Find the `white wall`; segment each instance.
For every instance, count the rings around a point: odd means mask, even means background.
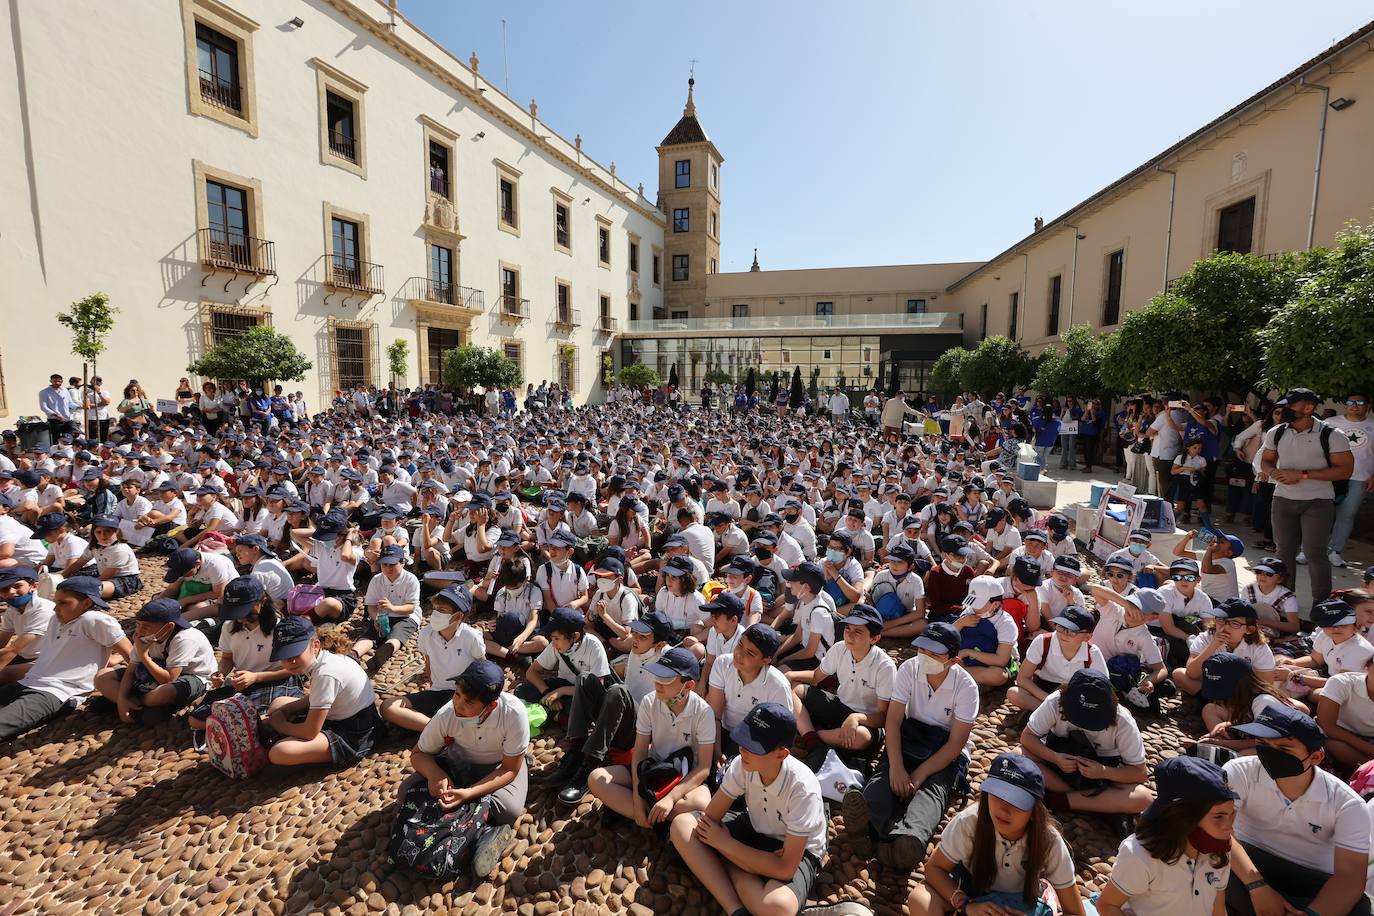
[[[80,372],[55,314],[91,291],[103,290],[121,311],[100,371],[113,388],[136,376],[153,396],[169,397],[199,341],[201,300],[270,305],[275,327],[291,335],[317,368],[328,364],[324,325],[329,317],[376,321],[381,349],[398,337],[411,341],[410,384],[419,380],[414,313],[400,296],[407,277],[428,275],[423,221],[426,180],[422,113],[457,133],[456,194],[461,244],[458,283],[485,291],[489,311],[498,296],[498,261],[519,263],[533,318],[517,329],[484,314],[473,321],[473,343],[496,345],[499,335],[523,338],[527,379],[551,378],[555,345],[569,341],[579,348],[578,399],[597,396],[598,355],[612,343],[595,331],[598,289],[612,293],[612,314],[623,322],[628,314],[627,230],[641,236],[641,314],[661,303],[661,293],[649,281],[651,246],[663,244],[661,215],[620,181],[614,192],[558,158],[574,148],[524,112],[525,137],[495,110],[515,118],[519,108],[492,89],[476,103],[325,1],[234,0],[228,5],[261,25],[253,35],[260,136],[189,114],[184,32],[180,6],[173,2],[112,4],[93,0],[68,0],[61,17],[21,3],[17,31],[9,20],[13,6],[0,7],[0,30],[21,39],[22,79],[0,84],[0,326],[0,348],[10,416],[36,413],[36,393],[51,371]],[[243,277],[223,289],[228,275],[206,276],[197,261],[194,160],[261,181],[265,238],[275,241],[278,283],[258,282],[245,294]],[[367,179],[320,162],[315,56],[367,86],[364,105]],[[385,295],[368,301],[323,290],[324,202],[370,217],[370,259],[385,266]],[[497,158],[520,169],[521,236],[497,229]],[[583,327],[550,341],[555,276],[571,280]],[[573,196],[573,256],[558,253],[553,245],[551,185]],[[472,82],[472,74],[401,20],[392,35],[454,76]],[[597,265],[595,213],[613,224],[611,271]],[[336,0],[371,19],[386,19],[386,7],[371,0]],[[314,370],[299,387],[318,405],[321,379]],[[299,30],[285,24],[296,15],[306,22]],[[27,133],[20,99],[27,101]]]

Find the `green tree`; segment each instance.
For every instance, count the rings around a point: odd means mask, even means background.
[[[960,382],[963,389],[973,391],[989,397],[999,391],[1010,393],[1017,388],[1024,389],[1029,385],[1035,373],[1035,362],[1020,345],[1004,336],[994,335],[981,341],[977,348],[967,353],[960,361]]]
[[[207,378],[231,380],[241,379],[263,388],[271,380],[301,381],[313,365],[301,352],[290,338],[267,325],[257,325],[217,346],[186,368],[188,372]]]
[[[963,347],[954,347],[942,353],[932,366],[930,377],[930,386],[934,392],[943,402],[952,400],[962,389],[961,365],[964,360],[971,352]]]
[[[1374,380],[1374,224],[1348,227],[1337,238],[1332,249],[1310,252],[1304,255],[1302,277],[1293,301],[1274,316],[1258,335],[1264,350],[1264,384],[1281,391],[1296,387],[1308,387],[1327,397],[1339,398],[1356,391],[1367,393]]]
[[[634,363],[624,366],[619,370],[618,379],[620,383],[636,389],[647,387],[656,387],[663,384],[663,380],[660,374],[654,369],[642,363]]]
[[[1065,349],[1062,355],[1056,347],[1048,348],[1040,355],[1032,386],[1036,391],[1054,397],[1073,395],[1079,397],[1099,397],[1112,393],[1101,377],[1102,352],[1106,338],[1095,336],[1087,324],[1071,328],[1060,337]]]
[[[703,376],[703,381],[714,386],[732,386],[734,381],[729,372],[719,368],[714,368],[705,372]]]
[[[72,353],[83,359],[83,384],[89,384],[90,375],[98,375],[98,357],[106,348],[105,338],[113,328],[114,316],[118,309],[109,305],[109,298],[103,293],[97,292],[73,303],[67,312],[57,314],[58,321],[72,332]],[[90,427],[90,407],[83,396],[84,429]]]
[[[408,366],[409,344],[405,339],[397,339],[387,346],[386,350],[390,375],[393,383],[400,383],[407,376]]]
[[[522,377],[518,364],[502,353],[490,348],[469,345],[450,350],[445,355],[442,377],[446,385],[460,392],[466,392],[476,387],[492,389],[520,386]]]

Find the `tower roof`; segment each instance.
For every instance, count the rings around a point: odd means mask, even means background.
[[[673,146],[704,142],[711,142],[697,119],[693,96],[694,79],[688,79],[688,94],[682,117],[664,139],[659,146]]]

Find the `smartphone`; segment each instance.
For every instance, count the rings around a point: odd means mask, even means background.
[[[1226,409],[1228,413],[1245,413],[1248,409],[1247,405],[1243,404],[1229,404]]]
[[[1167,403],[1168,408],[1173,409],[1184,409],[1184,401],[1180,400],[1172,400]]]
[[[1195,542],[1199,550],[1213,545],[1217,540],[1218,536],[1214,531],[1203,529],[1198,532],[1195,538]]]

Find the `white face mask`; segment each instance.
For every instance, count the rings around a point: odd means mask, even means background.
[[[448,613],[433,611],[430,618],[430,624],[431,628],[437,631],[441,631],[447,629],[452,621],[452,615]]]
[[[942,673],[945,669],[944,664],[939,660],[931,656],[921,654],[917,656],[918,670],[919,673],[926,676],[934,676]]]
[[[597,583],[597,587],[600,592],[604,594],[608,594],[614,591],[616,587],[616,581],[612,578],[600,578]]]

